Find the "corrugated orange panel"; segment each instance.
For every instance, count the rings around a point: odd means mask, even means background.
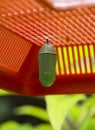
[[[15,73],[19,71],[20,68],[28,53],[32,45],[31,43],[25,40],[19,36],[15,34],[1,26],[0,27],[0,69],[4,71],[5,71],[9,72],[7,71],[15,72]]]
[[[34,0],[9,0],[0,0],[0,7],[1,11],[0,18],[0,24],[4,26],[22,36],[28,40],[32,41],[33,42],[38,45],[43,45],[46,37],[49,37],[51,43],[56,46],[70,44],[78,44],[95,43],[95,7],[90,7],[80,8],[73,10],[63,11],[59,11],[53,10],[48,7],[44,6],[43,4],[38,1]]]

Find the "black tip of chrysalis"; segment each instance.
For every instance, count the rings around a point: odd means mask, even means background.
[[[49,41],[47,37],[46,40],[46,44],[49,44]]]

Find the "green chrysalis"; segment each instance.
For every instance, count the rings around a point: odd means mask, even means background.
[[[44,46],[43,45],[39,51],[38,56],[39,70],[39,79],[42,85],[46,87],[50,87],[54,82],[56,78],[56,51],[54,47],[50,44],[49,45],[48,40],[47,38],[47,42]]]

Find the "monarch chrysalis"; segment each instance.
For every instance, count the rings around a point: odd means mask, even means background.
[[[49,45],[48,40],[47,38],[47,42],[44,46],[43,45],[39,51],[38,57],[39,69],[39,80],[43,86],[48,87],[50,87],[54,82],[56,78],[56,51],[54,47],[50,44]]]

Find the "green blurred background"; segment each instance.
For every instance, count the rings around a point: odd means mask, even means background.
[[[7,92],[3,90],[0,90],[0,130],[95,130],[95,94],[84,94],[64,95],[55,95],[51,96],[33,97],[28,97],[17,95]]]

